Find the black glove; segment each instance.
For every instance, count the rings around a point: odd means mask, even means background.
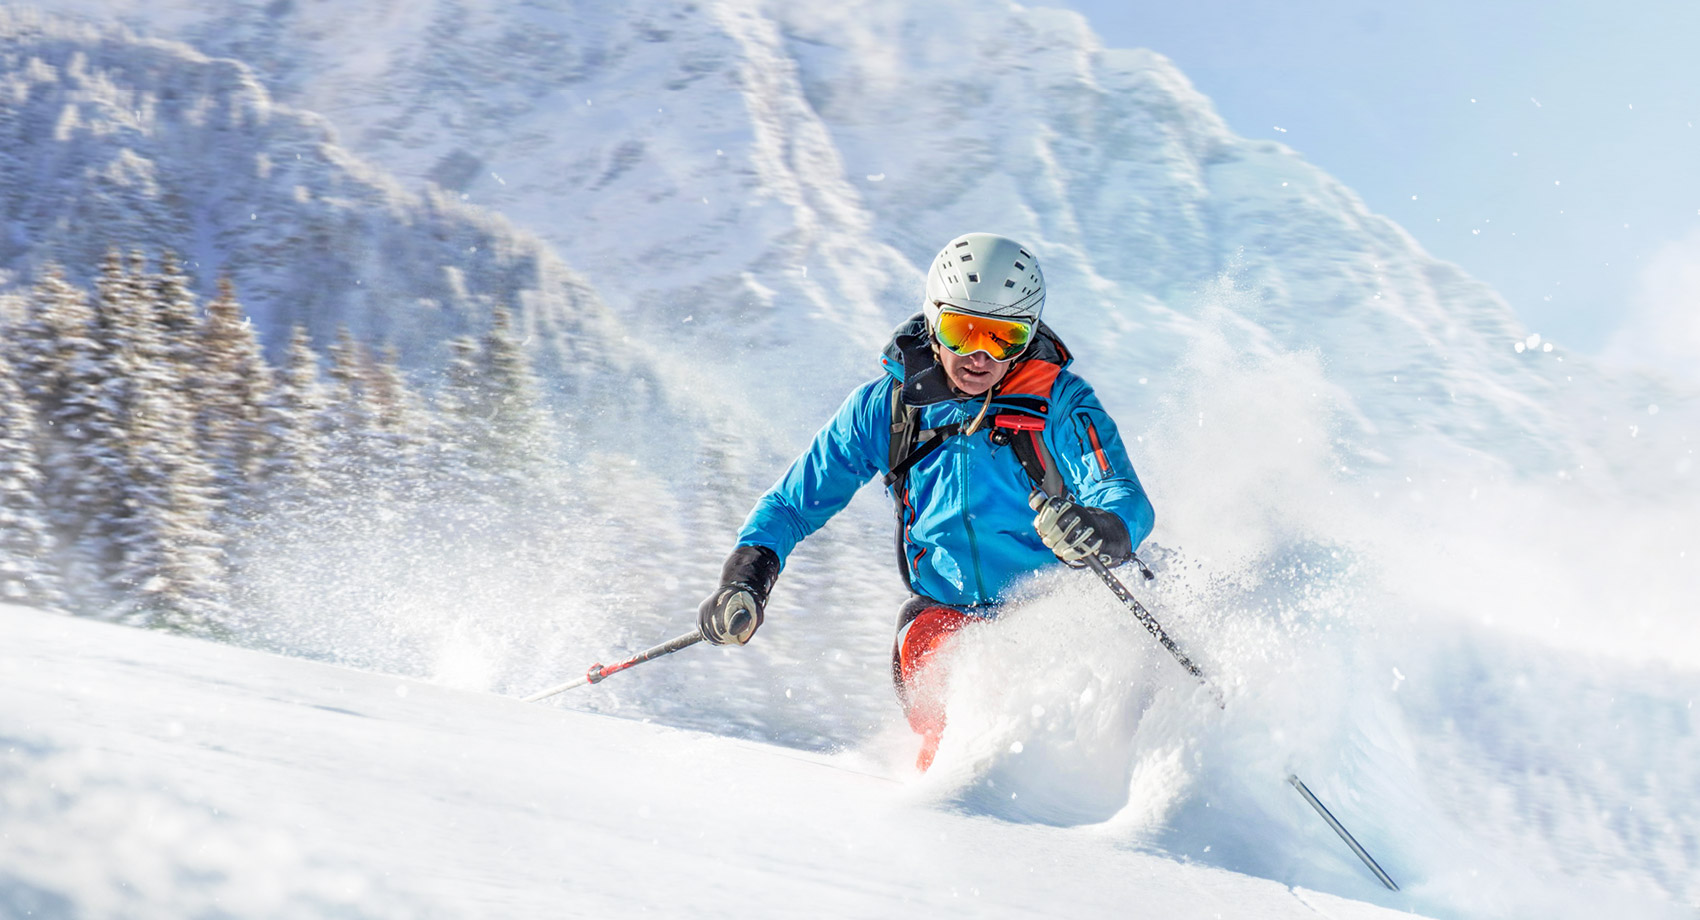
[[[746,644],[763,621],[763,611],[770,591],[780,572],[780,562],[775,552],[767,547],[740,545],[734,549],[724,565],[720,587],[699,606],[699,628],[704,639],[714,645]]]
[[[1030,496],[1029,504],[1037,513],[1033,525],[1046,547],[1052,550],[1059,559],[1070,565],[1083,565],[1087,556],[1095,556],[1107,567],[1118,566],[1132,557],[1131,539],[1127,528],[1119,516],[1110,511],[1077,504],[1066,497],[1045,497],[1036,489]]]

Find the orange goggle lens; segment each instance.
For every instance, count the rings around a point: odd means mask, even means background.
[[[959,313],[946,310],[940,314],[935,334],[939,342],[956,354],[966,357],[982,350],[996,361],[1008,361],[1023,352],[1033,337],[1033,323]]]

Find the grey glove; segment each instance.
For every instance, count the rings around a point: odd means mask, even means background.
[[[765,603],[780,570],[780,563],[776,554],[768,547],[738,546],[725,562],[720,587],[699,606],[699,628],[705,640],[715,645],[746,644],[763,621]]]
[[[1106,568],[1120,565],[1132,556],[1131,538],[1126,526],[1117,515],[1107,510],[1080,505],[1066,497],[1046,497],[1036,489],[1030,496],[1029,504],[1037,513],[1032,525],[1045,545],[1064,563],[1077,566],[1084,565],[1087,557],[1095,555]]]

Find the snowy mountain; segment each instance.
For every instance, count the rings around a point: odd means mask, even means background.
[[[565,382],[633,368],[608,308],[545,245],[498,218],[433,191],[410,193],[336,144],[334,130],[318,116],[276,104],[247,67],[233,61],[211,59],[181,44],[137,38],[116,27],[75,26],[61,19],[0,10],[0,53],[7,100],[0,182],[8,231],[0,245],[0,265],[14,277],[28,278],[53,261],[82,281],[93,276],[108,248],[179,252],[207,295],[220,275],[229,275],[274,349],[281,348],[291,324],[303,324],[323,344],[344,324],[366,341],[397,345],[411,365],[442,363],[449,337],[486,329],[493,304],[509,305],[544,364]]]
[[[808,407],[786,422],[800,430],[835,402],[842,384],[868,374],[868,349],[915,304],[918,273],[941,242],[971,226],[1007,232],[1038,248],[1053,286],[1051,321],[1081,352],[1113,407],[1144,413],[1157,403],[1150,385],[1223,325],[1239,329],[1234,346],[1253,354],[1316,352],[1339,391],[1341,449],[1359,465],[1402,475],[1434,461],[1487,463],[1493,471],[1592,478],[1610,466],[1624,483],[1666,476],[1681,454],[1668,419],[1692,418],[1694,397],[1649,380],[1609,383],[1573,352],[1532,341],[1493,292],[1426,254],[1404,233],[1285,147],[1235,138],[1177,70],[1151,52],[1104,50],[1078,15],[980,0],[935,4],[671,3],[521,5],[459,0],[430,6],[69,0],[61,6],[185,40],[208,53],[244,60],[282,100],[328,117],[349,147],[416,187],[431,183],[497,210],[543,238],[627,318],[698,354],[726,356],[730,368],[758,353],[766,374],[801,383]],[[1651,403],[1669,414],[1661,425],[1636,418]],[[1631,444],[1626,425],[1639,421],[1646,439]]]
[[[794,879],[891,865],[858,811],[911,807],[899,825],[966,847],[958,895],[978,881],[1016,905],[1076,896],[1121,913],[1127,899],[1180,890],[1232,916],[1237,902],[1295,911],[1289,894],[1249,876],[1439,916],[1691,915],[1698,902],[1694,394],[1651,379],[1609,379],[1568,348],[1521,329],[1492,291],[1427,255],[1293,150],[1236,138],[1168,61],[1147,52],[1103,49],[1078,16],[988,1],[622,4],[55,0],[92,25],[4,13],[0,56],[0,197],[8,220],[3,266],[19,281],[49,258],[93,266],[108,244],[155,246],[198,240],[190,255],[204,286],[220,271],[274,329],[300,319],[404,344],[421,367],[452,332],[478,328],[491,303],[519,311],[578,426],[600,435],[571,453],[585,512],[551,524],[585,551],[396,550],[372,533],[324,558],[278,547],[288,611],[256,624],[251,643],[397,676],[335,672],[135,635],[142,670],[254,674],[257,694],[307,700],[299,685],[393,694],[398,684],[442,710],[433,729],[394,725],[393,744],[360,743],[353,715],[254,701],[334,772],[277,769],[281,800],[344,801],[337,780],[362,776],[361,796],[408,795],[410,789],[453,804],[386,798],[381,822],[352,829],[332,807],[314,811],[323,835],[271,835],[268,816],[228,825],[232,847],[260,847],[311,889],[278,896],[343,903],[389,868],[357,853],[425,838],[422,819],[482,828],[475,840],[501,852],[492,824],[522,822],[531,847],[599,851],[609,884],[587,903],[602,910],[626,883],[675,896],[617,862],[660,837],[639,819],[692,814],[663,867],[693,879],[699,848],[729,804],[702,805],[696,773],[649,772],[640,758],[581,764],[596,825],[560,843],[553,785],[502,762],[620,747],[762,777],[775,792],[733,835],[702,847],[774,855],[794,872],[727,876],[780,890],[788,905],[821,893]],[[668,729],[517,706],[487,696],[520,695],[684,629],[754,495],[873,363],[873,349],[913,309],[934,248],[968,229],[1009,233],[1038,249],[1053,289],[1048,315],[1119,422],[1158,511],[1150,555],[1160,577],[1139,590],[1167,627],[1230,695],[1216,712],[1089,576],[1040,579],[1024,607],[965,651],[937,779],[920,785],[925,806],[819,764],[822,755],[909,783],[890,687],[891,615],[903,591],[889,568],[889,512],[874,489],[793,556],[765,625],[746,649],[698,648],[551,703]],[[7,732],[12,786],[40,825],[101,833],[137,800],[190,823],[196,800],[144,795],[111,779],[109,749],[151,768],[199,776],[292,756],[243,728],[208,722],[204,750],[176,761],[172,726],[217,709],[207,690],[145,672],[164,709],[122,709],[122,718],[158,726],[164,739],[116,730],[99,704],[69,703],[70,725]],[[1407,887],[1388,901],[1281,780],[1302,774]],[[536,863],[517,883],[503,879],[512,853],[427,889],[480,903],[533,904],[561,862]],[[1034,847],[1089,878],[1074,887],[1018,885]],[[28,667],[0,666],[20,713],[46,711]],[[890,897],[916,896],[931,913],[945,891],[902,873]],[[76,879],[33,868],[16,891],[61,891]],[[44,834],[27,866],[51,866],[73,838]],[[747,742],[781,743],[807,764],[796,774]],[[779,834],[787,811],[811,817],[809,841]],[[1153,900],[1153,912],[1190,916],[1187,900]],[[457,776],[450,758],[501,749]],[[1350,917],[1357,906],[1307,901],[1316,912]],[[68,653],[44,650],[48,669],[74,667]],[[335,874],[342,856],[369,881]],[[212,807],[250,807],[240,790]]]

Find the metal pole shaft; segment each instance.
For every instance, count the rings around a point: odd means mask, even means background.
[[[1370,855],[1294,773],[1287,778],[1289,782],[1384,885],[1390,890],[1399,891],[1398,886]]]
[[[1209,690],[1220,708],[1225,709],[1225,700],[1220,690],[1207,679],[1201,670],[1179,647],[1150,612],[1137,600],[1120,580],[1094,555],[1087,555],[1085,561],[1113,593],[1134,614],[1136,618],[1180,664],[1184,668]]]
[[[651,648],[619,663],[607,666],[598,663],[592,665],[584,676],[560,685],[523,698],[524,702],[535,702],[568,690],[589,684],[597,683],[615,673],[656,658],[672,653],[701,641],[703,637],[700,631],[693,631]]]

